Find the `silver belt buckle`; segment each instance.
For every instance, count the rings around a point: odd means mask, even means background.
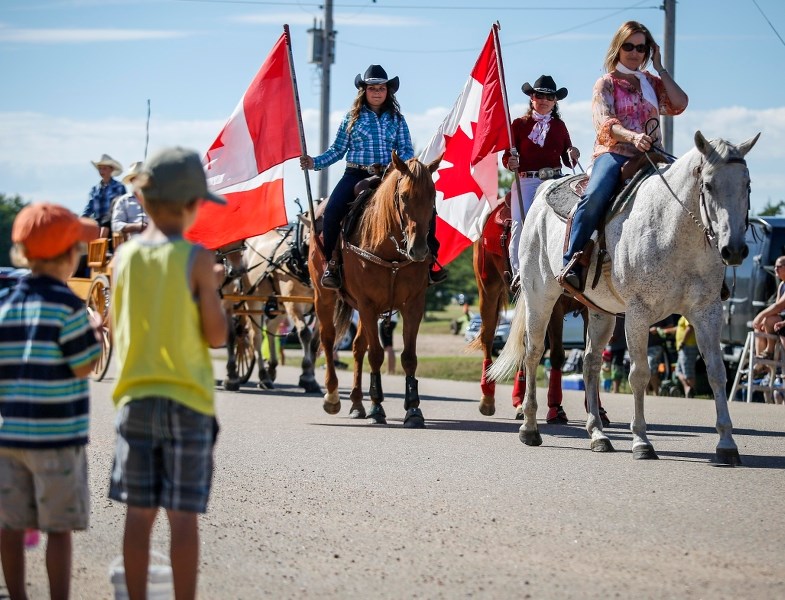
[[[545,180],[555,178],[558,170],[556,169],[545,167],[547,168],[541,168],[538,172],[538,176],[541,180]]]
[[[374,165],[369,165],[363,168],[372,176],[376,174],[376,169]]]

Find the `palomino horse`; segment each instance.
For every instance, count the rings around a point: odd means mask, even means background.
[[[650,376],[647,360],[647,339],[650,325],[673,313],[684,315],[693,326],[715,400],[716,428],[720,436],[715,455],[719,463],[734,465],[740,462],[726,399],[726,374],[720,348],[722,309],[720,296],[724,267],[739,265],[749,252],[745,240],[749,207],[750,179],[745,157],[759,136],[736,146],[722,139],[707,140],[699,131],[694,135],[695,148],[642,183],[633,200],[604,226],[607,257],[593,286],[597,264],[597,244],[594,249],[585,294],[589,301],[609,313],[625,313],[625,333],[631,360],[630,383],[635,400],[631,425],[633,458],[642,459],[658,458],[645,430],[644,395]],[[524,361],[527,375],[524,420],[518,437],[529,446],[543,443],[536,422],[535,370],[543,349],[545,330],[553,304],[563,292],[555,277],[561,272],[565,223],[544,200],[550,185],[541,187],[523,227],[523,237],[529,241],[520,248],[521,270],[528,275],[522,279],[521,296],[507,344],[489,374],[496,380],[511,375]],[[589,410],[586,427],[591,439],[591,449],[600,453],[614,450],[603,430],[598,408],[599,376],[602,350],[613,331],[614,316],[590,309],[584,374]]]
[[[278,356],[275,342],[281,322],[287,317],[295,328],[303,350],[299,385],[308,393],[321,393],[321,389],[315,378],[314,363],[318,345],[318,326],[314,323],[310,328],[305,316],[313,310],[313,302],[282,300],[284,311],[279,311],[274,297],[313,297],[313,288],[309,286],[308,274],[304,263],[305,243],[297,232],[302,230],[302,226],[296,224],[274,230],[262,235],[246,240],[245,260],[248,265],[247,282],[247,293],[249,297],[268,297],[269,301],[247,300],[246,305],[253,314],[264,313],[264,318],[255,315],[250,318],[253,328],[253,343],[259,367],[259,389],[273,389],[278,363]],[[262,326],[266,329],[269,354],[269,361],[263,361],[261,352]]]
[[[223,387],[229,391],[235,391],[239,389],[241,384],[245,383],[253,367],[252,363],[241,364],[243,360],[253,356],[248,350],[249,338],[248,334],[250,322],[247,315],[236,314],[236,303],[223,296],[242,294],[247,267],[243,257],[245,249],[245,244],[241,241],[222,246],[216,250],[216,261],[223,264],[225,273],[225,278],[220,290],[223,299],[222,304],[225,313],[230,324],[227,342],[227,358],[226,375],[223,381]]]
[[[495,415],[495,381],[488,379],[487,372],[493,362],[493,343],[500,312],[508,305],[509,291],[503,275],[507,267],[506,250],[500,242],[501,237],[495,227],[494,216],[504,205],[500,204],[490,215],[482,236],[473,246],[473,265],[478,288],[481,323],[479,334],[468,346],[472,349],[482,349],[484,356],[480,386],[481,394],[479,409],[484,416]],[[580,311],[586,321],[586,307],[571,297],[561,296],[554,306],[547,328],[550,350],[551,368],[547,396],[548,412],[545,420],[550,423],[566,423],[568,419],[562,407],[562,369],[566,358],[563,346],[563,327],[565,315],[571,312]],[[524,370],[519,370],[515,375],[511,402],[516,409],[516,419],[524,418],[522,407],[526,380]],[[601,410],[605,425],[609,424],[605,411]]]
[[[386,424],[386,416],[381,404],[383,400],[380,369],[384,359],[384,352],[379,339],[377,318],[388,311],[398,310],[403,318],[403,348],[401,364],[405,374],[405,411],[404,427],[415,428],[426,427],[421,410],[415,373],[417,365],[416,340],[421,320],[424,313],[430,255],[426,241],[435,201],[435,189],[431,174],[437,169],[441,156],[426,166],[414,158],[404,162],[393,152],[391,169],[366,204],[355,229],[342,244],[343,286],[340,291],[322,288],[319,283],[324,269],[324,259],[314,243],[310,246],[309,267],[315,287],[315,307],[321,326],[321,339],[326,361],[324,410],[332,415],[340,412],[340,398],[333,357],[336,334],[342,335],[350,322],[352,306],[359,311],[360,324],[353,344],[354,368],[354,384],[350,394],[352,418],[366,418],[366,413],[362,403],[362,364],[367,349],[371,369],[369,395],[373,406],[367,416],[370,423]]]

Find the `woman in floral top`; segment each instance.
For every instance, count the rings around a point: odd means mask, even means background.
[[[575,212],[568,247],[563,257],[565,268],[559,279],[567,286],[580,290],[583,277],[578,263],[570,264],[575,254],[584,248],[605,212],[619,180],[621,165],[631,157],[650,150],[657,139],[647,134],[645,128],[647,121],[653,118],[659,120],[659,114],[674,115],[682,113],[687,107],[688,97],[663,67],[660,49],[647,28],[638,22],[628,21],[621,26],[612,39],[604,63],[606,73],[594,84],[592,104],[593,120],[596,132],[591,175],[586,191]],[[643,70],[650,60],[659,77]]]

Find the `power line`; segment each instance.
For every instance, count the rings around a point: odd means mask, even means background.
[[[756,0],[752,0],[753,3],[759,11],[774,32],[779,39],[782,44],[785,45],[785,41],[779,33],[775,28],[767,16],[763,11],[758,4]]]
[[[466,11],[489,10],[520,11],[594,11],[615,10],[621,8],[618,6],[607,6],[603,7],[582,5],[557,7],[542,6],[538,7],[503,6],[429,6],[420,4],[416,5],[404,5],[384,6],[375,3],[374,8],[398,10],[404,9],[409,10],[438,10],[453,11],[462,10]],[[173,1],[195,3],[232,4],[274,6],[292,6],[291,2],[271,0],[174,0]],[[319,10],[323,9],[323,3],[317,2],[298,2],[298,7],[312,7]],[[335,4],[334,8],[369,8],[369,4]],[[660,9],[660,6],[641,7],[641,8],[652,9]]]

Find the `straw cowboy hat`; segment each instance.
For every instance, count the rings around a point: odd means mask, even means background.
[[[527,81],[523,84],[522,89],[523,93],[530,96],[536,92],[547,94],[554,94],[557,100],[563,100],[568,94],[568,89],[563,87],[558,89],[554,80],[551,76],[545,75],[541,75],[535,82],[533,87]]]
[[[127,172],[123,176],[121,180],[123,184],[129,184],[132,180],[143,172],[143,161],[132,162]]]
[[[109,166],[113,168],[112,177],[115,177],[121,173],[123,169],[122,165],[110,156],[104,153],[98,161],[91,161],[93,165],[97,168],[100,166]]]
[[[399,85],[399,77],[389,78],[385,70],[379,65],[371,64],[362,76],[358,73],[355,78],[355,85],[358,89],[363,86],[372,85],[387,84],[388,90],[393,93],[397,92]]]

